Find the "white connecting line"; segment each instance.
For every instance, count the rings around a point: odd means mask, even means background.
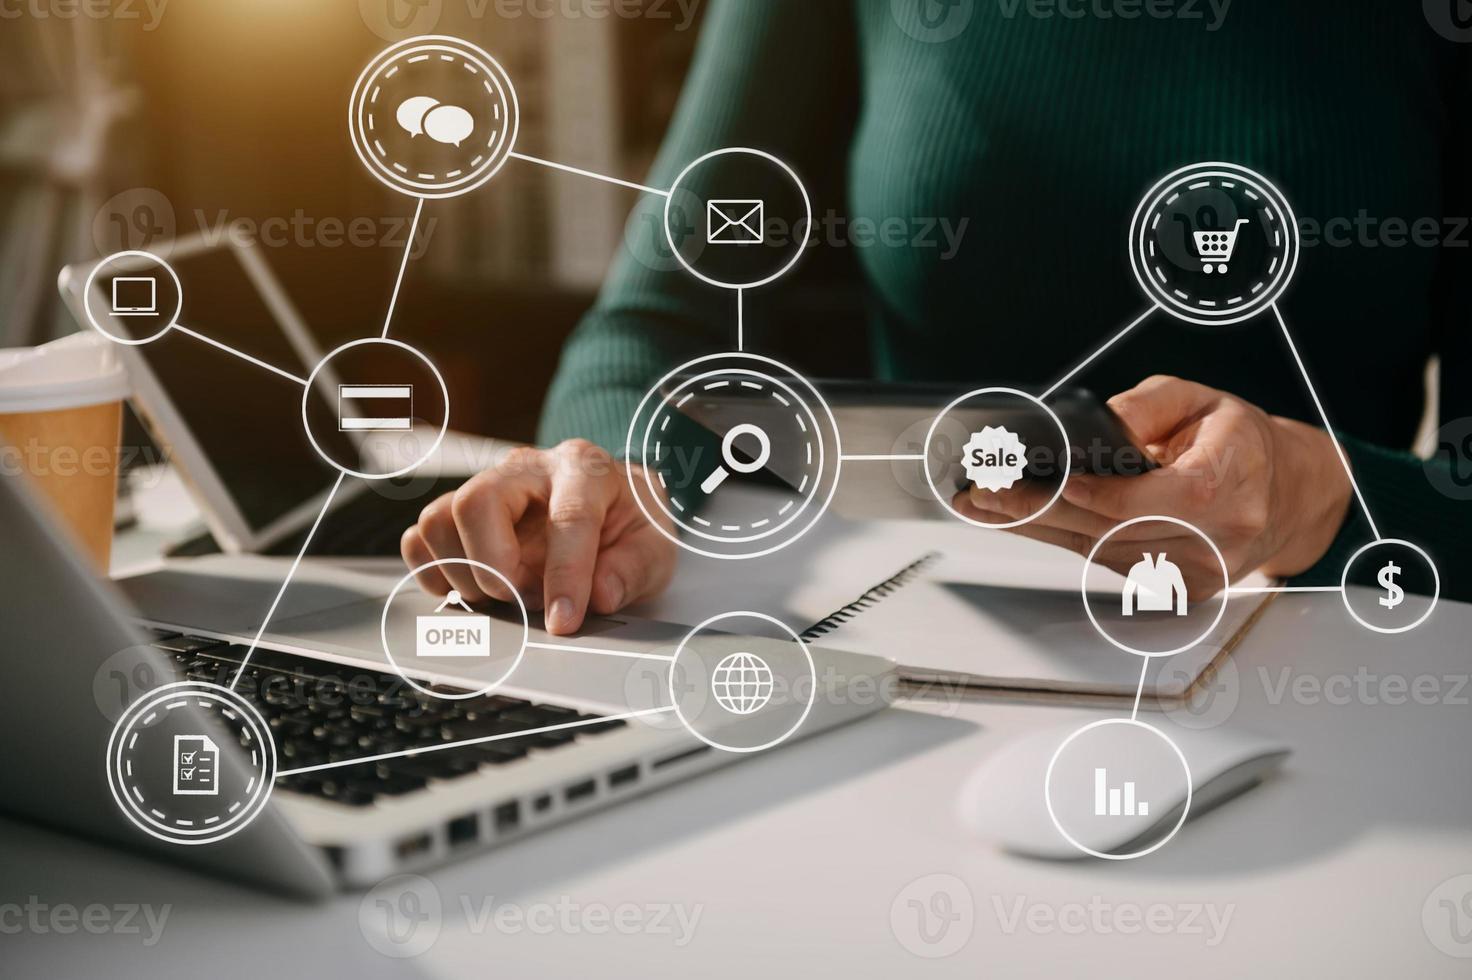
[[[433,752],[558,731],[603,724],[610,722],[665,713],[675,710],[674,706],[666,706],[621,714],[591,718],[520,731],[505,733],[374,755],[281,771],[276,774],[276,778],[351,766],[397,758],[416,756]]]
[[[744,289],[738,288],[736,292],[737,318],[737,352],[744,351]]]
[[[230,691],[235,689],[286,591],[346,475],[340,472],[338,478],[329,492],[317,517],[304,540],[300,551],[294,560],[249,648],[229,686]]]
[[[175,323],[172,329],[253,364],[304,387],[308,384],[306,380],[259,359],[190,329],[181,324]]]
[[[381,338],[387,338],[410,256],[413,249],[418,226],[424,205],[424,198],[419,198],[412,220],[398,274],[391,296],[382,331]]]
[[[1144,657],[1142,667],[1135,697],[1131,716],[1131,720],[1136,720],[1139,711],[1147,672],[1151,657]]]
[[[924,454],[842,454],[841,459],[845,462],[903,461],[920,461],[925,459]]]
[[[643,192],[669,198],[670,192],[609,176],[530,156],[517,152],[510,152],[509,157],[526,162],[616,185]]]
[[[1346,454],[1329,420],[1300,354],[1277,304],[1273,303],[1271,307],[1290,350],[1306,384],[1310,395],[1319,414],[1325,430],[1329,435],[1351,484],[1355,496],[1367,522],[1377,542],[1383,540],[1363,495],[1359,487]]]
[[[1159,309],[1159,305],[1152,305],[1149,309],[1107,341],[1098,349],[1070,371],[1056,383],[1041,394],[1038,400],[1045,400],[1055,393],[1094,361],[1146,320]]]
[[[1330,586],[1285,586],[1245,587],[1233,586],[1227,590],[1229,594],[1240,594],[1245,595],[1279,593],[1337,593],[1342,592],[1341,586],[1334,585]]]

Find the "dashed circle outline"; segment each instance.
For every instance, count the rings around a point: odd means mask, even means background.
[[[632,464],[636,460],[633,443],[639,419],[646,407],[664,385],[678,375],[699,365],[719,359],[743,359],[768,365],[802,383],[823,411],[821,417],[813,410],[812,403],[803,398],[811,415],[822,425],[825,421],[832,433],[834,467],[829,491],[816,513],[812,514],[807,524],[792,536],[762,551],[748,553],[724,554],[699,547],[665,528],[652,514],[639,491],[633,465],[625,467],[629,487],[641,512],[655,529],[673,543],[695,554],[722,560],[743,560],[762,557],[776,552],[798,540],[819,522],[830,506],[840,483],[843,463],[841,437],[836,420],[826,400],[814,385],[802,375],[775,359],[743,351],[734,351],[705,355],[675,367],[656,382],[646,393],[631,417],[625,444],[624,459]],[[820,470],[819,483],[824,478]],[[770,374],[768,380],[777,381]],[[820,432],[820,445],[824,442]]]
[[[423,199],[446,199],[463,195],[482,186],[501,170],[514,152],[519,133],[520,115],[519,98],[509,75],[496,59],[479,46],[461,38],[445,35],[423,35],[405,39],[381,50],[361,72],[353,88],[348,107],[350,141],[360,161],[373,176],[391,189],[408,196]],[[444,186],[410,179],[384,169],[367,149],[367,136],[361,129],[363,109],[369,86],[390,64],[421,49],[431,52],[448,52],[471,62],[479,62],[479,67],[500,91],[497,105],[506,105],[508,119],[501,130],[499,144],[478,167],[466,176]]]
[[[807,719],[818,696],[816,667],[808,645],[797,632],[785,623],[767,614],[749,611],[735,611],[712,616],[691,628],[680,641],[670,661],[667,685],[676,715],[686,730],[706,744],[720,750],[743,754],[763,751],[774,747],[793,735]],[[683,713],[675,686],[677,665],[681,655],[695,635],[713,624],[724,620],[744,617],[753,618],[777,627],[797,643],[807,662],[810,681],[810,694],[799,717],[786,731],[765,743],[749,747],[734,746],[714,740],[696,729]]]
[[[129,706],[114,725],[106,748],[106,768],[110,793],[124,815],[138,828],[158,840],[188,846],[205,845],[223,840],[243,830],[262,812],[272,793],[278,768],[276,749],[266,721],[257,709],[230,688],[208,682],[184,680],[156,687]],[[123,747],[124,733],[131,730],[148,710],[162,702],[179,697],[188,698],[198,697],[236,710],[262,747],[261,754],[262,764],[256,768],[260,781],[236,814],[211,827],[196,831],[164,828],[148,814],[141,811],[124,789],[128,784],[128,778],[122,767],[126,752]],[[210,836],[202,836],[207,830],[218,831]]]
[[[813,213],[811,199],[805,186],[794,170],[786,163],[770,153],[747,147],[726,147],[704,154],[686,166],[675,179],[665,196],[663,212],[663,228],[667,243],[680,265],[697,278],[711,286],[732,290],[741,290],[758,288],[774,282],[792,269],[809,246],[813,224]],[[746,283],[734,283],[716,279],[701,272],[687,260],[674,241],[670,223],[675,194],[681,185],[697,167],[712,159],[730,154],[746,154],[756,156],[776,165],[785,172],[801,193],[805,208],[805,230],[800,243],[789,260],[779,270],[763,279]]]
[[[141,346],[154,342],[170,332],[177,323],[182,312],[183,290],[180,278],[169,262],[156,254],[145,250],[123,250],[106,256],[94,265],[86,278],[82,294],[85,319],[94,329],[111,342],[126,346]],[[175,303],[173,313],[163,327],[148,337],[140,339],[125,339],[112,334],[100,325],[91,306],[91,300],[96,278],[104,267],[116,260],[124,258],[140,258],[161,266],[169,275],[175,285]]]
[[[1341,574],[1340,593],[1342,601],[1353,619],[1368,630],[1385,635],[1396,635],[1409,632],[1424,624],[1436,607],[1439,600],[1441,585],[1439,571],[1427,552],[1421,547],[1403,539],[1393,538],[1382,538],[1365,545],[1356,551],[1347,561]],[[1368,622],[1361,617],[1349,601],[1348,590],[1348,573],[1361,555],[1374,548],[1386,544],[1402,546],[1420,555],[1432,572],[1434,588],[1430,603],[1419,618],[1406,626],[1394,628],[1379,627]]]
[[[1128,248],[1132,271],[1140,288],[1153,303],[1179,319],[1201,326],[1231,325],[1251,319],[1276,302],[1292,282],[1301,256],[1300,234],[1296,216],[1285,195],[1267,178],[1248,168],[1232,163],[1213,161],[1193,164],[1176,170],[1160,180],[1141,200],[1131,221]],[[1216,316],[1182,303],[1166,289],[1158,287],[1145,268],[1146,218],[1155,212],[1170,191],[1191,178],[1231,177],[1251,185],[1282,211],[1286,245],[1284,262],[1275,281],[1264,288],[1258,296],[1226,315]]]
[[[1229,600],[1230,574],[1222,552],[1211,538],[1193,524],[1178,518],[1161,515],[1147,515],[1122,522],[1109,530],[1095,542],[1086,559],[1081,576],[1081,596],[1088,618],[1098,633],[1116,648],[1146,659],[1157,659],[1173,656],[1194,648],[1214,632],[1224,617]],[[1206,542],[1216,558],[1223,573],[1223,587],[1218,595],[1219,603],[1217,614],[1209,625],[1196,637],[1189,642],[1168,651],[1155,653],[1138,650],[1117,640],[1104,630],[1095,616],[1089,600],[1088,579],[1090,569],[1095,563],[1095,557],[1105,542],[1119,532],[1131,526],[1147,522],[1162,522],[1176,525],[1192,532]]]
[[[1119,717],[1102,719],[1085,725],[1068,736],[1053,753],[1045,772],[1044,789],[1045,806],[1053,825],[1069,844],[1088,855],[1107,860],[1120,861],[1131,860],[1146,856],[1162,848],[1174,838],[1189,817],[1194,795],[1193,780],[1189,764],[1177,744],[1159,728],[1134,718]],[[1145,729],[1163,740],[1173,750],[1185,773],[1186,799],[1177,823],[1166,836],[1148,848],[1125,854],[1114,854],[1098,851],[1082,844],[1064,829],[1056,814],[1051,797],[1051,779],[1058,759],[1070,743],[1090,730],[1115,724],[1121,724]]]
[[[441,372],[427,356],[412,346],[392,338],[368,337],[343,344],[326,355],[316,364],[308,376],[303,391],[301,414],[304,429],[311,446],[326,463],[342,473],[368,481],[377,481],[396,478],[413,471],[424,464],[439,448],[447,432],[450,403],[447,386]],[[317,378],[323,367],[339,354],[349,349],[370,344],[382,344],[400,348],[419,358],[431,371],[439,385],[443,399],[444,415],[437,435],[428,449],[414,462],[393,472],[378,474],[353,470],[333,460],[315,440],[308,417],[308,406]]]
[[[1016,528],[1030,523],[1049,511],[1060,499],[1071,475],[1072,457],[1070,438],[1059,416],[1037,396],[1009,387],[987,387],[974,390],[957,398],[939,412],[932,421],[924,441],[920,465],[931,494],[953,517],[978,528],[997,530]],[[963,403],[977,397],[990,394],[1003,394],[1020,397],[1040,407],[1054,423],[1062,438],[1063,477],[1051,499],[1034,513],[1020,520],[1002,523],[990,523],[969,518],[955,509],[950,500],[944,498],[935,484],[935,479],[930,470],[930,448],[941,421]]]
[[[443,700],[454,701],[466,700],[490,694],[505,684],[523,661],[530,641],[529,613],[521,595],[506,575],[486,564],[469,558],[446,558],[429,562],[410,570],[392,589],[385,600],[380,622],[381,645],[389,663],[400,677],[413,688],[428,696]],[[522,637],[518,652],[502,675],[481,688],[461,694],[440,693],[421,685],[407,675],[394,657],[387,635],[388,617],[394,601],[407,584],[422,572],[446,565],[461,565],[479,569],[492,575],[502,583],[514,598],[521,617]]]
[[[768,375],[748,369],[727,369],[711,371],[691,379],[680,387],[677,392],[711,377],[726,374],[743,375],[761,379],[782,390],[792,397],[807,415],[813,427],[808,444],[810,448],[814,439],[818,448],[817,464],[811,487],[796,510],[782,522],[755,534],[739,537],[714,534],[692,526],[679,514],[670,513],[659,490],[654,485],[655,471],[645,462],[649,440],[655,423],[660,417],[670,418],[672,409],[667,395],[660,402],[662,411],[652,412],[641,445],[640,464],[644,471],[645,482],[663,512],[682,528],[706,540],[724,544],[742,544],[763,539],[779,532],[799,518],[805,511],[817,494],[825,461],[825,455],[821,433],[817,431],[819,423],[809,404],[787,385]],[[659,465],[658,445],[657,441],[654,465]],[[662,487],[664,481],[661,473],[659,477]],[[690,518],[698,524],[699,518]],[[795,493],[803,493],[799,487]]]

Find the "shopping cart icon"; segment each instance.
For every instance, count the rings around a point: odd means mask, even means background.
[[[1242,226],[1248,223],[1248,218],[1238,219],[1233,229],[1222,231],[1193,231],[1193,237],[1198,256],[1203,265],[1203,272],[1209,275],[1215,272],[1225,274],[1228,270],[1228,264],[1232,258]]]

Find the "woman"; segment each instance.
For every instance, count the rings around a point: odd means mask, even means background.
[[[953,256],[936,249],[875,247],[857,250],[870,310],[870,345],[880,379],[1048,385],[1147,307],[1129,272],[1124,233],[1136,202],[1158,176],[1195,160],[1231,160],[1269,176],[1291,199],[1307,230],[1353,220],[1363,242],[1306,236],[1298,277],[1281,304],[1381,535],[1411,539],[1440,559],[1444,595],[1472,599],[1472,578],[1449,563],[1472,548],[1467,504],[1439,492],[1435,469],[1408,452],[1425,404],[1425,364],[1440,358],[1442,423],[1472,416],[1472,357],[1466,248],[1394,246],[1362,221],[1468,215],[1468,53],[1430,30],[1418,6],[1351,0],[1327,15],[1306,5],[1237,4],[1196,20],[1202,5],[1148,5],[1074,18],[1024,4],[885,0],[727,0],[713,4],[679,110],[648,184],[667,188],[685,164],[718,146],[755,146],[783,158],[806,180],[816,202],[854,217],[970,220]],[[1061,503],[1018,532],[1085,553],[1104,532],[1125,518],[1163,512],[1196,524],[1222,548],[1234,579],[1256,569],[1309,583],[1336,582],[1349,554],[1373,538],[1341,461],[1272,316],[1221,329],[1195,327],[1158,312],[1079,376],[1078,382],[1115,396],[1110,404],[1167,465],[1147,478],[1073,478]],[[732,297],[685,274],[623,256],[567,350],[544,412],[542,445],[431,505],[402,541],[409,565],[462,554],[506,571],[557,634],[577,630],[589,608],[604,615],[665,588],[676,550],[636,508],[615,452],[643,392],[672,365],[732,346]],[[459,567],[425,576],[426,589],[506,597]],[[1037,505],[978,493],[956,502],[983,520]],[[1178,562],[1202,594],[1220,589],[1220,574],[1200,551]],[[630,229],[652,228],[663,199],[643,198]],[[1205,457],[1226,462],[1224,479],[1194,464]]]

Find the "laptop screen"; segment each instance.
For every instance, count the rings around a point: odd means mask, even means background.
[[[191,431],[252,530],[257,533],[304,502],[332,487],[337,475],[311,448],[304,432],[301,413],[302,388],[295,383],[185,335],[171,332],[155,342],[133,349],[144,358]],[[292,346],[233,250],[221,248],[174,256],[170,260],[185,288],[180,324],[302,378],[311,370]],[[343,435],[342,459],[356,451]],[[129,283],[119,282],[120,295],[133,292]],[[130,329],[127,318],[118,318],[122,330]],[[102,284],[106,296],[111,294],[111,284]],[[341,436],[330,432],[318,438]]]

